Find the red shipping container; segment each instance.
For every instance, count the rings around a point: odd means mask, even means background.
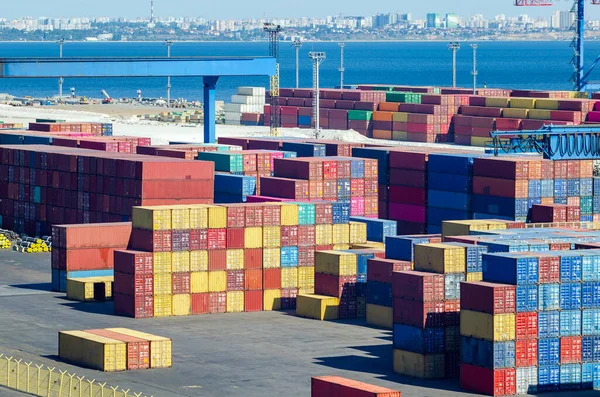
[[[190,294],[190,272],[176,272],[172,274],[172,294]]]
[[[208,250],[208,229],[191,229],[190,232],[190,251],[201,250]]]
[[[260,248],[256,248],[254,249],[245,249],[244,254],[244,269],[262,269],[263,265],[263,250]]]
[[[436,302],[445,300],[445,276],[441,274],[428,273],[413,271],[408,272],[397,272],[393,273],[392,283],[393,287],[393,297],[398,298],[403,298],[415,300],[423,302]]]
[[[560,364],[578,363],[582,362],[582,337],[561,337],[560,340]]]
[[[190,251],[190,234],[189,230],[172,230],[172,251],[176,252],[185,251]]]
[[[263,271],[263,290],[274,289],[281,289],[281,268],[264,268]]]
[[[151,295],[139,295],[135,296],[115,294],[114,299],[115,314],[136,318],[150,318],[154,317],[154,297]]]
[[[551,223],[566,222],[567,214],[567,205],[554,204],[552,205],[533,205],[531,209],[531,223]]]
[[[331,296],[346,299],[356,298],[356,288],[357,276],[343,276],[331,275],[319,273],[315,273],[315,277],[314,284],[315,294],[320,295]]]
[[[209,313],[209,293],[198,293],[196,294],[191,294],[191,311],[192,315],[205,314]]]
[[[338,186],[336,181],[325,180],[324,182],[323,180],[323,199],[329,201],[333,200],[334,201],[338,200],[337,199],[337,192]]]
[[[252,291],[245,291],[244,296],[244,312],[253,312],[262,311],[263,307],[263,290],[254,290]]]
[[[137,229],[132,229],[130,245],[132,249],[151,252],[168,252],[172,250],[171,232],[170,230],[160,231],[156,231]]]
[[[297,227],[297,234],[298,238],[297,245],[300,247],[313,247],[316,243],[316,229],[315,225],[301,225]],[[283,234],[283,226],[282,228],[282,236]],[[292,246],[295,244],[291,244]]]
[[[208,246],[208,250],[218,250],[227,248],[227,229],[223,228],[224,229],[208,229],[207,236]]]
[[[474,176],[473,179],[473,186],[472,190],[473,194],[512,198],[528,198],[528,180],[514,180],[494,178]]]
[[[529,179],[529,161],[525,160],[500,158],[474,158],[473,170],[474,176],[480,176],[512,180],[525,180]]]
[[[351,179],[351,197],[364,197],[365,195],[365,180],[363,179]]]
[[[539,271],[539,280],[540,284],[551,284],[560,282],[560,259],[558,256],[554,256],[545,254],[537,254],[539,263],[538,267]],[[570,250],[570,243],[569,246],[566,250]]]
[[[367,260],[367,280],[385,283],[392,284],[393,280],[393,272],[412,271],[412,263],[410,262],[388,259],[373,258]]]
[[[298,289],[293,288],[295,289],[282,289],[281,292],[281,296],[280,300],[281,304],[281,309],[284,310],[288,310],[295,309],[296,307],[296,301],[298,293]]]
[[[249,205],[245,207],[245,219],[246,227],[263,227],[263,218],[264,216],[263,212],[264,210],[262,206],[258,205]]]
[[[567,222],[579,222],[580,220],[580,208],[577,206],[573,206],[569,205],[567,208],[567,214],[566,219],[567,217]]]
[[[516,339],[519,340],[538,339],[538,317],[536,312],[522,312],[516,314]]]
[[[219,271],[227,269],[227,250],[223,249],[218,250],[208,250],[208,271]]]
[[[511,396],[516,394],[516,369],[500,369],[494,370],[465,364],[461,364],[460,377],[460,384],[461,388],[470,391],[495,396]]]
[[[114,248],[70,249],[56,248],[52,253],[52,267],[57,269],[69,271],[87,270],[114,269]]]
[[[417,205],[425,205],[427,202],[427,190],[425,189],[411,187],[401,186],[389,186],[389,201],[395,203]]]
[[[262,290],[263,282],[263,269],[251,269],[245,271],[245,290],[247,291]]]
[[[323,172],[322,159],[316,158],[286,158],[282,159],[275,159],[274,164],[274,176],[286,178],[308,180],[319,179],[323,179]]]
[[[309,199],[309,183],[305,180],[269,177],[262,177],[260,180],[260,195],[287,198],[300,200]]]
[[[325,160],[323,162],[323,179],[328,180],[337,180],[338,178],[338,162],[335,161]]]
[[[418,171],[390,168],[390,178],[389,185],[407,186],[421,188],[425,188],[427,180],[427,174],[423,171]]]
[[[553,161],[549,160],[542,160],[541,169],[541,179],[554,179],[554,166]]]
[[[264,205],[263,210],[263,226],[279,226],[281,223],[281,207],[278,205]]]
[[[102,329],[96,329],[92,330],[86,330],[85,332],[111,339],[121,341],[126,343],[127,354],[126,365],[128,370],[148,369],[150,366],[150,342],[146,340]]]
[[[103,248],[110,247],[114,248],[127,246],[131,237],[132,230],[132,226],[131,222],[125,222],[121,223],[80,224],[74,225],[56,225],[52,226],[53,247],[68,248]]]
[[[208,312],[212,314],[217,313],[225,313],[227,308],[227,292],[217,292],[215,293],[209,293],[208,306]]]
[[[470,282],[468,283],[461,283],[460,288],[461,305],[463,309],[492,314],[516,313],[516,287],[503,284],[499,284],[484,282]]]
[[[243,291],[245,288],[245,270],[227,270],[226,274],[227,278],[227,291]]]
[[[229,205],[226,207],[227,211],[227,228],[245,228],[245,209],[243,206],[233,205]]]
[[[315,267],[315,246],[299,246],[298,249],[298,267]]]
[[[385,388],[371,385],[364,383],[335,376],[325,376],[321,377],[311,377],[311,397],[400,397],[403,395],[400,392]]]
[[[294,246],[299,246],[298,226],[281,226],[281,247]]]
[[[593,160],[580,160],[580,178],[592,178],[594,173],[593,168]]]
[[[153,254],[148,252],[121,250],[116,250],[114,253],[114,271],[127,274],[142,274],[147,273],[152,275],[153,271]],[[56,251],[56,248],[53,253]]]
[[[460,323],[460,306],[461,300],[445,300],[444,303],[444,326],[458,326]]]
[[[537,366],[538,360],[538,339],[531,339],[529,340],[517,340],[515,345],[516,351],[516,367],[524,367]]]
[[[410,300],[398,298],[393,298],[393,322],[421,328],[440,327],[445,326],[445,307],[443,302],[426,302]]]
[[[226,228],[227,238],[227,242],[226,249],[243,249],[245,240],[245,228]]]

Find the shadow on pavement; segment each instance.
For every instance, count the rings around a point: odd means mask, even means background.
[[[52,292],[52,284],[50,283],[34,283],[30,284],[17,284],[9,285],[10,287],[20,289],[32,290],[45,291]]]
[[[72,308],[72,309],[88,313],[96,314],[109,315],[114,316],[114,302],[105,302],[101,303],[97,302],[75,302],[71,301],[68,303],[63,303],[64,306]]]

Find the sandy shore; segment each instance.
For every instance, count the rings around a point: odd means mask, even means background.
[[[116,105],[75,105],[44,107],[14,107],[6,105],[0,105],[0,120],[7,122],[27,123],[32,122],[37,118],[45,118],[66,120],[70,122],[90,122],[113,123],[113,135],[148,137],[152,138],[152,144],[166,144],[170,141],[203,142],[203,125],[189,124],[166,123],[139,119],[137,115],[150,113],[150,111],[161,112],[166,108],[147,107],[115,104]],[[348,131],[336,130],[322,130],[320,138],[356,142],[423,147],[423,146],[450,147],[456,147],[453,145],[430,144],[424,143],[388,141],[369,139],[352,130]],[[268,136],[270,128],[259,126],[245,126],[217,125],[217,137],[233,136],[238,137],[248,136],[249,137]],[[280,136],[314,138],[314,132],[308,129],[290,128],[281,128]],[[484,148],[469,148],[475,151],[482,152]],[[460,147],[467,150],[467,147]]]

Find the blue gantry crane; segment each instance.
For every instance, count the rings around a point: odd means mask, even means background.
[[[574,51],[574,55],[571,62],[574,68],[574,72],[570,81],[574,84],[575,91],[589,91],[600,88],[599,84],[589,84],[587,80],[596,66],[600,61],[600,56],[595,60],[589,69],[585,72],[584,57],[585,16],[585,8],[586,0],[575,0],[571,12],[575,14],[575,22],[573,27],[574,33],[574,38],[571,45]],[[515,0],[515,6],[550,6],[554,5],[554,0]],[[592,5],[600,5],[600,0],[590,0]]]

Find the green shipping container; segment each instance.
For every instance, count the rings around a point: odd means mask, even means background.
[[[368,121],[372,120],[372,111],[356,110],[349,110],[348,113],[348,120],[355,120]]]
[[[316,208],[314,204],[306,203],[297,203],[298,209],[298,225],[314,225],[316,222]]]
[[[244,163],[242,154],[231,153],[225,152],[199,152],[197,160],[211,161],[215,163],[215,171],[229,172],[234,173],[243,173],[244,169],[243,168]]]

